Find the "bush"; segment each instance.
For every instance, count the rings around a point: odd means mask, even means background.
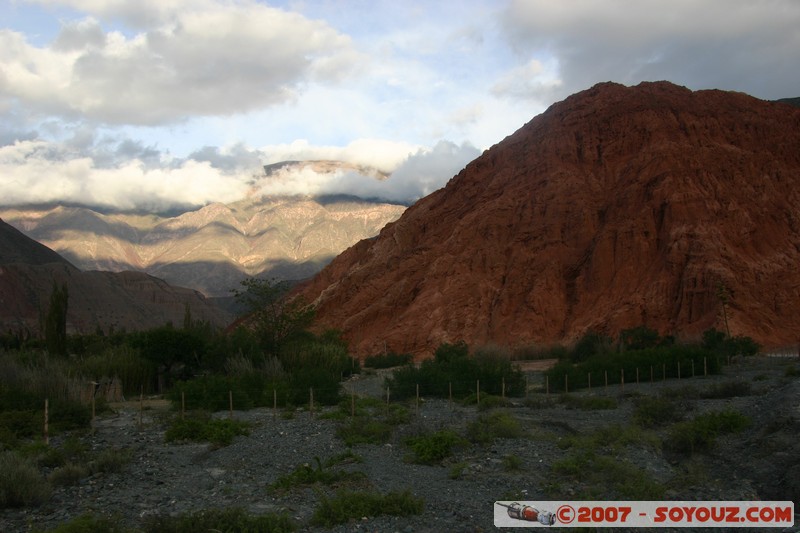
[[[604,383],[607,374],[609,384],[620,384],[623,370],[626,382],[634,380],[638,369],[641,376],[646,375],[649,380],[651,367],[655,379],[678,377],[678,368],[682,377],[690,376],[693,364],[697,373],[703,370],[705,361],[708,373],[714,374],[720,371],[717,357],[711,352],[698,347],[676,345],[629,351],[622,353],[604,353],[591,356],[576,364],[562,360],[546,372],[551,390],[564,391],[565,377],[567,377],[570,391],[587,387],[590,374],[593,387]]]
[[[504,381],[506,396],[522,396],[525,391],[525,382],[524,375],[512,365],[510,359],[500,352],[484,349],[474,357],[470,357],[467,345],[463,343],[451,344],[444,343],[437,348],[434,358],[423,361],[419,368],[408,366],[398,369],[386,381],[385,387],[390,388],[392,397],[399,400],[415,397],[417,384],[421,396],[448,398],[451,390],[454,397],[462,399],[476,392],[477,381],[480,381],[481,392],[500,396]]]
[[[272,490],[285,491],[298,486],[318,484],[330,485],[344,481],[357,479],[361,479],[365,477],[362,472],[349,472],[333,470],[323,466],[319,458],[315,458],[316,468],[307,462],[298,466],[289,474],[279,477],[271,486]]]
[[[370,491],[357,492],[341,491],[331,498],[323,496],[311,519],[311,524],[329,528],[339,524],[346,523],[353,519],[359,520],[363,517],[373,517],[382,515],[403,516],[421,514],[424,508],[424,501],[412,495],[409,491],[399,492],[393,492],[383,495]]]
[[[228,410],[230,406],[231,394],[234,408],[238,410],[247,410],[257,406],[250,394],[256,390],[244,384],[244,378],[238,377],[230,377],[215,375],[206,375],[190,380],[176,383],[167,396],[175,409],[180,409],[183,401],[186,410],[196,410],[217,411]]]
[[[130,463],[133,457],[133,451],[127,448],[121,449],[112,448],[114,449],[107,449],[102,451],[89,463],[89,467],[92,473],[102,472],[105,473],[118,473],[124,470],[124,467]]]
[[[505,455],[502,459],[502,464],[505,471],[512,472],[518,471],[522,470],[524,463],[522,459],[518,456],[509,454],[510,455]]]
[[[218,446],[228,446],[236,436],[249,434],[249,423],[228,419],[213,419],[209,416],[201,413],[197,413],[182,419],[176,418],[166,432],[165,437],[166,442],[184,441],[205,442],[210,442]]]
[[[358,444],[383,444],[389,441],[393,431],[393,427],[386,422],[377,420],[366,420],[357,417],[348,422],[348,423],[338,427],[336,432],[337,436],[342,439],[347,446],[352,446]]]
[[[689,456],[696,452],[705,452],[713,448],[717,437],[722,434],[739,432],[746,428],[751,421],[739,412],[727,410],[711,412],[700,415],[690,421],[677,423],[671,427],[663,445],[666,450]]]
[[[519,438],[524,436],[524,431],[519,421],[507,412],[500,411],[497,411],[486,414],[479,415],[477,419],[467,425],[467,438],[474,443],[488,444],[497,438]]]
[[[191,533],[212,531],[220,533],[288,533],[297,530],[288,515],[275,513],[255,516],[249,514],[242,508],[230,508],[228,509],[213,509],[173,516],[158,515],[148,517],[144,522],[144,533]]]
[[[50,486],[42,477],[37,470],[28,460],[24,459],[14,452],[0,452],[0,508],[21,507],[39,505],[49,498],[51,490]]]
[[[48,480],[52,485],[59,486],[65,486],[76,485],[80,480],[88,475],[88,471],[84,466],[72,463],[68,463],[63,466],[56,469],[48,476]]]
[[[415,463],[430,465],[440,463],[445,459],[453,455],[453,448],[466,444],[466,441],[452,430],[443,430],[430,434],[411,437],[406,440],[406,443],[414,453],[410,460]]]
[[[596,454],[592,451],[581,450],[553,463],[552,472],[560,477],[566,477],[571,483],[571,495],[577,492],[579,499],[598,500],[613,498],[647,500],[658,500],[664,497],[665,487],[656,481],[645,471],[631,464],[614,457]],[[560,494],[553,494],[551,489],[551,497],[564,497]]]
[[[649,397],[647,396],[637,399],[633,414],[633,419],[636,424],[646,428],[652,428],[683,420],[684,410],[676,401],[666,397]]]

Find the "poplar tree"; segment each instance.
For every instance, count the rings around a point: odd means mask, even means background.
[[[54,280],[50,299],[50,303],[45,322],[45,343],[49,353],[53,355],[67,355],[67,346],[66,323],[68,304],[68,289],[65,282],[59,287]]]

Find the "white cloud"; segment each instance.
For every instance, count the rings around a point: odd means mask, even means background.
[[[415,200],[441,187],[479,153],[467,143],[460,146],[442,141],[430,149],[380,140],[362,139],[343,147],[311,145],[306,141],[255,149],[239,144],[223,147],[206,147],[183,159],[172,158],[156,149],[128,139],[86,139],[79,130],[75,137],[63,143],[36,140],[20,141],[0,147],[0,205],[11,205],[63,202],[125,210],[161,211],[202,206],[211,202],[233,202],[254,193],[268,195],[315,195],[342,194],[407,203]],[[268,177],[263,176],[262,164],[286,160],[315,160],[332,159],[378,169],[392,175],[384,180],[356,172],[318,173],[309,168],[279,172]]]
[[[64,202],[123,209],[163,210],[178,207],[200,206],[213,201],[233,201],[242,197],[246,193],[250,176],[224,173],[207,162],[187,160],[175,166],[165,164],[158,168],[151,168],[143,161],[133,158],[115,166],[99,167],[91,157],[70,152],[66,147],[42,141],[25,141],[0,147],[0,197],[4,206],[31,203]]]
[[[240,113],[288,101],[296,97],[306,83],[338,81],[363,60],[348,37],[339,33],[324,23],[250,1],[232,3],[174,2],[167,5],[172,11],[152,16],[160,24],[129,36],[119,31],[104,31],[97,19],[91,18],[66,23],[50,47],[38,47],[29,43],[23,34],[7,30],[0,31],[0,68],[3,74],[0,90],[0,99],[12,99],[37,110],[64,117],[79,117],[110,124],[166,124],[195,116]],[[137,2],[102,2],[85,0],[71,3],[89,12],[109,15]],[[125,18],[138,18],[134,13]]]
[[[442,187],[481,152],[469,144],[458,145],[447,141],[441,141],[431,148],[420,148],[409,154],[391,170],[391,176],[382,181],[356,172],[340,172],[329,174],[315,172],[310,168],[282,171],[260,181],[257,186],[263,194],[306,194],[313,195],[344,194],[367,198],[375,198],[404,203],[410,203]],[[382,169],[390,160],[379,158],[363,159],[363,147],[351,146],[339,152],[342,160],[360,164],[380,163]],[[391,155],[394,161],[398,152]],[[363,142],[372,144],[372,140]],[[317,151],[320,155],[325,152]]]

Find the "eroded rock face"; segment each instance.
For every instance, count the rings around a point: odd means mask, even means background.
[[[614,336],[622,329],[643,325],[684,338],[695,338],[708,327],[724,328],[719,286],[730,294],[726,308],[731,334],[748,335],[768,347],[798,343],[800,324],[800,110],[787,105],[762,101],[740,93],[690,90],[664,82],[627,86],[603,83],[556,104],[476,159],[440,190],[417,202],[375,239],[358,242],[301,289],[302,296],[317,304],[319,326],[341,328],[360,356],[388,349],[429,355],[441,341],[513,345],[572,341],[591,328]]]

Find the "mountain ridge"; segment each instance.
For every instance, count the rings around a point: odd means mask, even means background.
[[[67,330],[71,333],[94,333],[99,329],[105,332],[141,330],[165,325],[165,323],[181,324],[188,307],[194,319],[207,322],[213,326],[224,327],[234,318],[231,314],[216,307],[198,292],[187,288],[172,286],[163,280],[140,272],[127,272],[82,271],[45,246],[30,239],[16,229],[0,219],[0,331],[24,337],[36,336],[41,332],[40,315],[47,309],[52,288],[55,284],[67,286],[69,295],[67,318]]]
[[[386,226],[375,240],[361,241],[341,254],[297,292],[318,307],[319,326],[342,328],[359,356],[387,349],[429,355],[440,342],[466,341],[471,344],[502,344],[572,342],[590,329],[614,335],[624,328],[645,325],[666,334],[697,338],[707,327],[722,327],[718,284],[732,294],[729,304],[731,333],[749,335],[766,345],[795,343],[800,325],[800,278],[792,265],[800,264],[800,112],[739,93],[714,90],[694,92],[667,82],[646,82],[632,88],[612,83],[599,84],[557,103],[473,161],[439,190],[415,203],[395,222]]]
[[[102,213],[86,207],[60,206],[41,208],[34,206],[0,208],[0,216],[32,238],[49,246],[82,269],[118,271],[131,270],[144,271],[178,285],[191,287],[209,296],[227,295],[244,278],[253,276],[298,279],[309,277],[318,271],[339,252],[360,239],[374,235],[388,222],[400,216],[407,206],[370,201],[339,195],[318,199],[308,196],[265,196],[255,195],[230,204],[214,203],[170,217],[147,213]],[[208,273],[202,273],[203,265],[214,265]]]

